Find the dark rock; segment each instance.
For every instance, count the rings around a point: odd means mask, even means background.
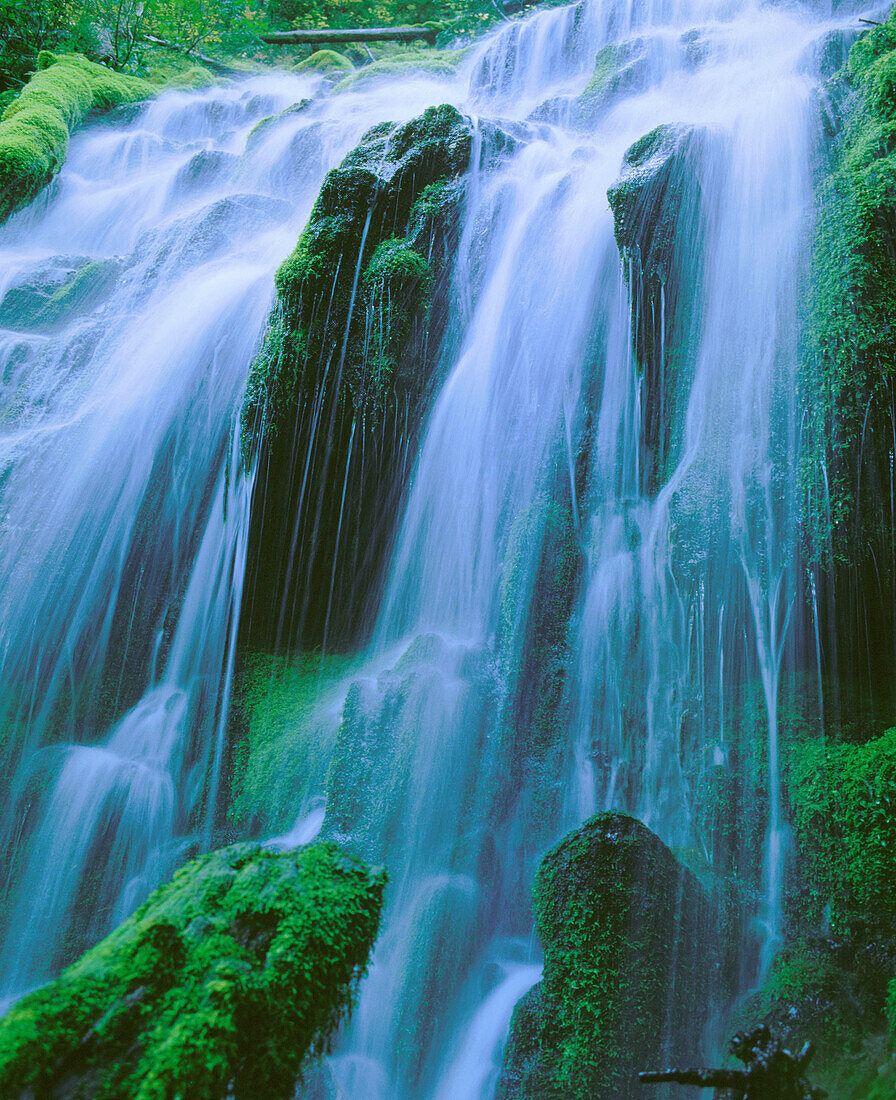
[[[424,415],[435,386],[448,313],[448,294],[473,135],[473,125],[451,106],[440,106],[401,126],[385,122],[371,129],[337,169],[329,173],[297,248],[276,274],[277,299],[264,344],[251,373],[240,421],[245,460],[258,462],[243,624],[254,643],[266,646],[345,644],[361,635],[376,600],[385,556]],[[485,143],[493,156],[504,155],[514,144],[509,136],[501,148],[495,139]]]
[[[647,491],[656,491],[674,462],[679,444],[672,438],[672,426],[682,422],[679,405],[686,401],[691,381],[703,247],[704,227],[700,165],[706,152],[707,132],[690,126],[658,126],[626,151],[620,178],[607,192],[615,222],[615,231],[629,284],[635,354],[643,376],[643,474]]]
[[[557,1096],[570,1100],[622,1100],[643,1095],[636,1076],[643,1065],[696,1060],[697,1044],[707,1013],[710,984],[715,978],[711,906],[698,882],[646,826],[622,813],[601,813],[592,818],[548,852],[539,869],[535,889],[536,918],[545,953],[544,978],[516,1007],[496,1096],[497,1100],[532,1100]]]

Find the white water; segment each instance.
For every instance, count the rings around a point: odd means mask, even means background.
[[[220,781],[251,485],[238,477],[233,428],[250,360],[270,304],[274,269],[294,245],[324,176],[374,122],[406,119],[439,102],[514,121],[521,148],[494,172],[472,175],[454,285],[460,351],[432,413],[399,535],[359,708],[367,724],[385,721],[412,746],[409,780],[392,805],[378,853],[391,871],[388,915],[354,1019],[326,1071],[343,1097],[491,1097],[513,1006],[539,975],[528,890],[542,851],[595,809],[618,806],[636,814],[670,844],[711,852],[693,808],[704,770],[729,758],[723,735],[729,696],[758,677],[767,709],[768,822],[761,865],[760,938],[744,944],[745,972],[755,979],[780,937],[780,889],[786,837],[777,796],[777,705],[798,594],[794,505],[796,313],[799,267],[812,205],[813,77],[803,59],[832,23],[799,9],[694,3],[635,6],[594,0],[514,22],[477,49],[455,81],[403,80],[319,101],[250,137],[255,122],[314,92],[313,81],[270,76],[231,90],[162,96],[127,125],[91,128],[74,139],[66,168],[50,192],[0,232],[0,293],[55,256],[122,259],[117,280],[90,312],[51,332],[0,330],[4,473],[0,487],[0,691],[8,733],[3,755],[12,791],[1,823],[8,861],[0,993],[11,998],[54,973],[62,961],[103,934],[191,852],[209,846]],[[628,291],[606,196],[629,145],[662,122],[705,128],[707,152],[694,167],[702,187],[703,263],[693,262],[701,320],[691,384],[677,423],[680,461],[658,493],[647,492],[641,458],[646,392],[633,354]],[[524,669],[551,500],[570,513],[583,574],[568,643],[572,670],[557,704],[564,732],[545,763],[532,754]],[[572,129],[568,99],[586,84],[601,44],[634,36],[645,39],[643,81],[587,129]],[[684,570],[675,555],[682,515],[713,527],[713,544]],[[308,842],[322,825],[322,805],[297,795],[298,823],[278,844]],[[703,54],[695,64],[680,36],[696,28]]]

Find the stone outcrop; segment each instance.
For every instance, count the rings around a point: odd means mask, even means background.
[[[500,1100],[531,1100],[562,1097],[566,1100],[626,1100],[643,1095],[636,1074],[647,1065],[698,1062],[697,1043],[706,1016],[709,988],[716,977],[712,941],[712,906],[695,878],[681,866],[668,848],[641,822],[616,812],[596,815],[550,850],[540,865],[534,892],[537,924],[544,950],[544,977],[516,1007],[496,1097]]]
[[[627,150],[619,179],[608,192],[617,239],[629,283],[634,347],[644,384],[642,469],[647,491],[656,491],[675,460],[678,444],[672,436],[672,425],[682,424],[681,404],[686,401],[692,378],[692,347],[698,322],[697,305],[701,277],[704,229],[699,168],[707,143],[705,131],[692,127],[666,125],[655,128]]]
[[[438,107],[404,125],[380,124],[328,176],[297,248],[276,273],[277,298],[263,346],[251,373],[240,425],[245,459],[258,465],[250,542],[245,627],[254,643],[268,647],[345,642],[357,637],[375,600],[384,558],[424,415],[435,385],[448,312],[448,295],[473,135],[473,125],[451,106]]]

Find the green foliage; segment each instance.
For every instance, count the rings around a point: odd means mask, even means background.
[[[896,876],[896,728],[864,745],[809,743],[793,756],[789,769],[789,798],[806,888],[804,899],[808,912],[818,917],[826,904],[831,904],[831,922],[836,933],[863,938],[896,933],[896,895],[892,889]]]
[[[20,1001],[0,1023],[0,1096],[41,1095],[61,1083],[94,1100],[173,1100],[292,1098],[298,1072],[307,1056],[324,1052],[344,1013],[349,1009],[377,933],[386,878],[328,843],[280,854],[252,845],[236,845],[187,864],[124,924],[55,981]]]
[[[65,159],[70,132],[93,110],[106,110],[121,104],[139,101],[152,94],[152,88],[146,82],[114,73],[75,55],[56,57],[44,52],[39,58],[39,68],[18,97],[9,104],[0,119],[0,222],[36,196],[58,171]]]
[[[850,78],[858,89],[831,172],[820,184],[817,201],[818,217],[809,293],[809,311],[802,383],[807,419],[807,444],[802,472],[810,551],[815,558],[851,563],[862,559],[882,537],[888,540],[889,512],[879,513],[874,503],[878,484],[888,484],[888,450],[874,443],[889,437],[896,355],[896,255],[892,247],[896,226],[896,18],[892,13],[885,24],[863,36],[850,52]],[[865,501],[859,500],[861,482],[865,481]],[[887,560],[889,551],[878,552],[878,562]]]
[[[232,781],[231,819],[239,827],[259,827],[269,833],[288,829],[296,815],[296,806],[324,789],[332,746],[332,725],[320,711],[328,696],[358,663],[355,658],[340,655],[304,654],[292,658],[256,653],[245,657],[233,705],[240,713],[242,733],[236,747]]]

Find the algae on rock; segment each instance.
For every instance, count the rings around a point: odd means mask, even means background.
[[[710,988],[717,978],[711,944],[712,907],[697,881],[646,826],[625,814],[613,812],[595,815],[548,852],[539,868],[534,891],[537,924],[545,954],[544,977],[516,1007],[496,1096],[500,1100],[532,1100],[556,1096],[569,1100],[624,1100],[642,1095],[636,1071],[657,1062],[696,1063],[696,1043],[710,1003]]]
[[[309,221],[294,251],[276,274],[277,298],[262,347],[251,370],[241,417],[243,453],[247,462],[259,461],[251,531],[245,625],[254,643],[265,648],[293,645],[345,644],[358,636],[374,602],[397,503],[404,489],[422,417],[433,390],[448,313],[448,292],[472,141],[472,124],[452,107],[442,105],[401,126],[385,122],[373,128],[326,179]]]
[[[116,73],[77,55],[54,55],[43,51],[38,58],[38,70],[21,92],[7,107],[0,118],[0,223],[36,197],[58,172],[65,160],[70,134],[90,113],[145,99],[156,93],[154,87],[144,80]]]
[[[145,1100],[176,1096],[189,1100],[290,1099],[305,1058],[325,1051],[344,1013],[350,1008],[378,931],[386,877],[328,843],[280,854],[255,845],[238,844],[188,863],[126,922],[50,984],[25,997],[0,1021],[0,1094],[9,1099],[80,1097]]]

